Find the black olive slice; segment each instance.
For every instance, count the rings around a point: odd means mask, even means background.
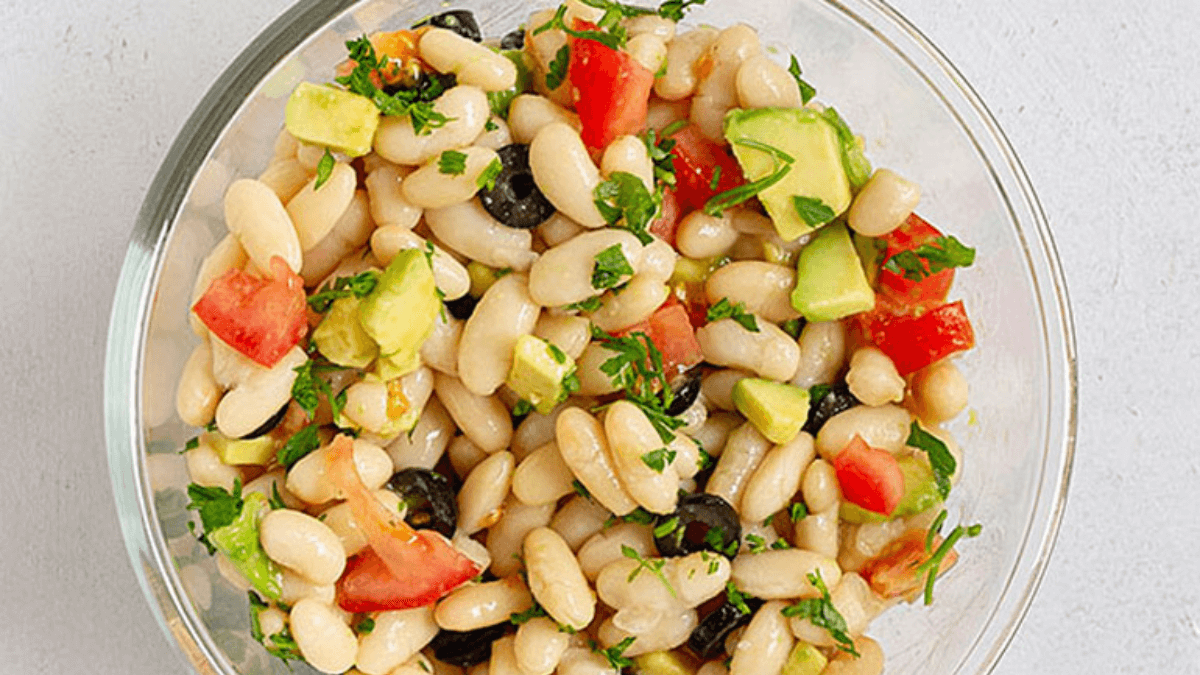
[[[492,643],[509,633],[514,627],[509,621],[465,632],[446,630],[441,630],[430,643],[434,655],[438,660],[454,666],[465,668],[487,661],[491,657]]]
[[[497,151],[503,168],[496,178],[493,189],[480,189],[479,196],[481,204],[494,219],[507,226],[518,229],[530,229],[549,219],[555,212],[555,208],[536,185],[529,165],[528,146],[523,144],[512,144],[501,148]]]
[[[457,319],[466,321],[472,315],[478,300],[469,294],[454,300],[445,301],[444,303],[451,316]]]
[[[754,614],[764,602],[754,598],[746,598],[745,602],[750,609],[750,614],[745,614],[728,600],[704,617],[689,636],[687,643],[689,649],[702,659],[711,659],[725,652],[725,642],[730,633],[740,627],[749,623]]]
[[[427,469],[417,468],[408,468],[394,474],[386,486],[399,495],[407,507],[405,521],[414,528],[421,528],[433,529],[447,537],[452,537],[456,528],[457,516],[457,506],[454,489],[449,479],[441,474]]]
[[[506,50],[523,49],[525,40],[525,30],[518,28],[504,35],[500,43],[500,48]]]
[[[472,12],[465,10],[453,10],[432,16],[413,25],[413,28],[429,25],[453,31],[461,36],[477,42],[482,42],[482,34]]]
[[[671,384],[673,395],[672,401],[666,412],[671,416],[679,416],[694,404],[701,390],[701,374],[699,369],[693,369],[676,378]]]
[[[842,383],[832,387],[825,395],[818,400],[812,402],[806,422],[801,430],[815,436],[824,424],[832,417],[860,404],[859,400],[849,391],[848,385]]]
[[[288,409],[288,404],[285,403],[281,408],[258,427],[249,433],[241,437],[241,439],[252,439],[260,437],[269,433],[282,421]]]
[[[741,528],[739,517],[733,508],[720,496],[702,493],[681,495],[676,511],[671,514],[657,517],[655,524],[656,530],[661,531],[661,526],[675,519],[676,525],[671,531],[655,537],[655,542],[661,554],[668,557],[683,556],[703,550],[713,551],[731,558],[735,556],[740,542]]]

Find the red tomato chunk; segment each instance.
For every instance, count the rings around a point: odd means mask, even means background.
[[[590,150],[601,150],[619,136],[641,133],[646,125],[648,102],[655,75],[625,52],[613,49],[593,40],[571,38],[569,77],[577,92],[575,107],[581,122],[581,138]],[[576,30],[596,30],[596,25],[576,20]]]
[[[738,162],[726,150],[724,146],[709,139],[694,125],[689,125],[669,137],[677,141],[672,151],[674,156],[673,165],[676,177],[676,195],[681,213],[685,214],[691,211],[701,209],[710,198],[717,194],[744,184],[745,180]]]
[[[972,348],[975,342],[974,332],[961,301],[945,304],[918,315],[899,313],[883,299],[878,300],[876,310],[858,316],[856,320],[864,339],[874,344],[892,360],[901,376],[913,373],[954,353]]]
[[[886,515],[894,511],[904,494],[904,476],[895,458],[888,452],[868,446],[858,434],[832,461],[842,493],[846,500],[869,511]]]
[[[910,280],[899,274],[880,268],[878,279],[879,291],[901,305],[913,307],[932,306],[943,303],[954,280],[955,269],[947,269],[931,275],[919,281]],[[901,226],[879,240],[886,244],[880,264],[885,264],[890,258],[903,251],[913,250],[944,235],[940,231],[913,213]]]
[[[272,367],[294,346],[302,340],[307,332],[306,297],[302,278],[292,272],[283,259],[277,256],[269,262],[274,279],[263,279],[235,269],[214,280],[192,309],[213,334],[245,356],[266,367]]]

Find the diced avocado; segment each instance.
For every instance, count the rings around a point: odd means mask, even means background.
[[[640,655],[634,658],[634,672],[638,675],[695,675],[696,667],[689,657],[681,653],[673,651],[658,651]]]
[[[378,346],[368,333],[364,330],[359,320],[359,299],[352,297],[337,299],[332,305],[322,321],[313,332],[312,338],[321,354],[334,364],[355,368],[366,368],[379,354]]]
[[[255,492],[244,495],[242,509],[234,521],[207,534],[208,540],[220,551],[226,555],[233,564],[262,595],[274,600],[280,600],[282,592],[282,569],[267,556],[261,545],[259,535],[259,515],[268,508],[267,499],[260,493]]]
[[[267,465],[275,456],[275,443],[274,439],[266,435],[250,439],[231,439],[217,432],[205,433],[203,441],[216,452],[223,462],[228,465]]]
[[[725,134],[747,179],[754,182],[775,172],[777,160],[765,151],[741,144],[739,140],[748,140],[776,148],[794,159],[789,172],[778,182],[764,189],[757,195],[782,238],[788,242],[813,230],[814,226],[802,219],[793,202],[795,196],[818,199],[838,216],[850,206],[852,196],[842,159],[842,149],[836,129],[816,111],[805,109],[764,108],[751,110],[734,109],[725,118]]]
[[[285,125],[288,131],[300,141],[333,149],[354,157],[366,155],[371,151],[374,136],[379,123],[380,113],[374,102],[363,96],[331,87],[303,81],[293,92],[286,105],[285,114]]]
[[[714,271],[730,262],[730,258],[726,256],[718,256],[701,259],[694,259],[681,256],[677,258],[670,282],[675,283],[704,283]]]
[[[872,512],[846,501],[841,502],[839,514],[843,521],[858,524],[873,522],[882,522],[896,518],[914,515],[935,507],[943,501],[931,468],[926,461],[914,456],[899,458],[897,462],[904,477],[905,492],[895,510],[889,516]]]
[[[513,270],[506,268],[502,270],[493,269],[477,261],[471,261],[467,266],[470,283],[469,294],[474,297],[479,298],[499,279]]]
[[[744,378],[735,384],[732,394],[733,402],[738,411],[744,416],[768,439],[777,444],[786,443],[795,438],[807,420],[809,409],[809,390],[788,384],[757,378]]]
[[[507,120],[509,106],[516,96],[530,89],[532,81],[530,69],[525,61],[523,50],[516,50],[503,50],[498,53],[513,62],[516,67],[516,80],[514,86],[506,90],[495,92],[488,92],[487,97],[492,113]]]
[[[869,237],[856,233],[852,233],[855,250],[861,262],[868,284],[874,288],[883,259],[888,244],[881,239]]]
[[[828,663],[827,659],[814,645],[801,641],[795,645],[782,670],[780,675],[820,675]]]
[[[574,372],[576,365],[572,358],[550,343],[531,335],[522,335],[518,339],[514,350],[513,363],[505,383],[522,399],[529,402],[537,412],[546,415],[570,393],[564,383]]]
[[[374,289],[359,302],[358,317],[365,332],[379,345],[381,374],[386,379],[392,379],[414,371],[419,365],[419,350],[433,329],[441,304],[431,269],[422,250],[408,249],[398,253],[380,277]]]
[[[870,162],[865,158],[863,143],[861,137],[856,136],[834,108],[828,107],[820,112],[821,116],[834,127],[838,135],[842,156],[843,167],[850,183],[854,189],[860,188],[871,178],[872,170]]]
[[[791,297],[791,303],[807,320],[815,322],[830,321],[873,309],[875,297],[845,225],[837,223],[824,228],[799,252],[796,285]]]

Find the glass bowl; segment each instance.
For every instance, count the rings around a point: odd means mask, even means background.
[[[989,672],[1011,639],[1035,591],[1049,557],[1065,501],[1075,433],[1075,354],[1066,290],[1044,216],[1019,161],[989,112],[951,64],[910,24],[879,0],[761,0],[750,4],[715,0],[689,14],[688,23],[724,26],[741,20],[760,29],[763,42],[779,55],[796,52],[821,100],[834,104],[867,143],[867,154],[876,166],[893,168],[923,185],[922,215],[979,249],[978,263],[959,274],[954,294],[965,299],[977,333],[978,346],[959,360],[972,386],[970,410],[950,427],[965,449],[962,481],[948,504],[951,522],[983,523],[983,535],[960,546],[961,562],[941,581],[932,607],[903,605],[884,614],[870,631],[885,647],[888,674],[965,675]],[[186,467],[178,451],[195,432],[178,419],[173,405],[176,380],[196,339],[186,323],[191,287],[201,260],[225,231],[220,200],[229,182],[265,169],[290,90],[301,80],[327,81],[345,55],[344,40],[371,31],[404,27],[445,7],[436,0],[307,0],[292,8],[261,34],[218,79],[186,124],[151,186],[136,223],[115,296],[106,360],[105,419],[111,474],[124,537],[141,585],[161,625],[201,673],[285,673],[287,669],[249,640],[245,595],[224,579],[187,528]],[[454,6],[474,11],[486,35],[499,35],[524,22],[539,2],[470,0]]]

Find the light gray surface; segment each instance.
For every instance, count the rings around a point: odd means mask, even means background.
[[[1025,163],[1053,226],[1074,303],[1080,355],[1080,432],[1071,497],[1057,550],[1032,610],[996,673],[1200,673],[1200,447],[1197,311],[1200,307],[1197,187],[1200,182],[1200,74],[1194,45],[1200,18],[1191,0],[1095,0],[897,0],[893,3],[946,52],[991,107]],[[287,0],[143,2],[138,0],[26,3],[2,0],[0,9],[0,189],[0,226],[9,247],[0,257],[0,286],[7,291],[0,321],[0,416],[9,435],[0,478],[0,627],[0,672],[144,675],[189,672],[151,619],[121,543],[102,442],[100,404],[102,359],[110,298],[130,228],[145,189],[179,127],[213,79],[260,29],[287,6]]]

